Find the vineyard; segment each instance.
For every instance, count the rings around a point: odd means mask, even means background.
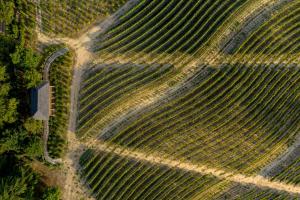
[[[77,0],[73,1],[65,0],[58,0],[46,1],[40,0],[40,5],[42,12],[42,29],[45,33],[50,34],[57,34],[65,36],[74,36],[84,29],[90,26],[98,20],[106,17],[114,12],[127,1],[125,0],[87,0],[83,1]]]
[[[256,53],[268,54],[269,48],[276,44],[272,50],[272,54],[281,53],[299,53],[299,46],[297,46],[297,42],[293,43],[290,43],[290,46],[286,46],[281,43],[286,42],[293,40],[297,41],[299,34],[298,26],[299,20],[299,10],[300,2],[295,1],[285,6],[285,8],[276,12],[273,17],[260,26],[248,30],[249,37],[247,38],[237,35],[236,38],[240,38],[239,43],[245,43],[240,49],[239,46],[231,44],[227,45],[232,48],[227,48],[225,51],[232,53],[240,53],[245,51],[247,53]],[[255,44],[260,44],[254,49],[252,46]],[[237,43],[236,39],[231,41],[231,43]],[[245,34],[245,31],[241,30],[240,34]],[[251,42],[256,40],[256,43]],[[264,21],[265,19],[261,20]],[[234,48],[232,47],[237,46]]]
[[[96,51],[105,62],[118,59],[125,59],[134,62],[146,61],[149,62],[170,63],[181,66],[191,61],[209,41],[217,31],[220,26],[225,23],[232,13],[242,8],[246,0],[232,1],[158,1],[141,1],[138,5],[122,16],[117,24],[113,26],[106,32],[99,36],[99,41],[95,45]]]
[[[218,182],[218,180],[212,176],[208,176],[204,175],[186,172],[182,170],[170,169],[165,166],[160,166],[121,157],[112,153],[100,152],[95,152],[91,150],[88,150],[81,161],[83,171],[83,175],[87,178],[87,182],[90,186],[95,195],[104,199],[133,199],[137,198],[154,199],[164,199],[162,198],[171,199],[177,197],[180,199],[185,199],[194,196],[198,191],[206,188]],[[114,184],[112,185],[108,184],[114,179]]]
[[[217,199],[224,199],[225,197],[231,199],[236,199],[245,198],[245,197],[249,199],[287,199],[292,198],[287,194],[281,194],[270,190],[264,191],[257,188],[241,187],[243,186],[238,185],[234,186],[226,192],[218,197]],[[294,184],[298,184],[300,183],[299,174],[299,166],[300,162],[298,157],[289,165],[287,165],[276,173],[275,175],[274,173],[272,180],[277,180],[285,182]]]
[[[226,66],[215,69],[208,68],[207,71],[211,71],[208,76],[203,75],[204,69],[200,70],[199,75],[194,78],[195,85],[190,87],[186,93],[175,91],[174,99],[164,103],[159,102],[157,108],[145,113],[138,113],[123,120],[99,136],[107,141],[135,149],[141,149],[147,152],[158,151],[181,160],[189,160],[196,163],[204,163],[208,165],[248,172],[255,170],[272,158],[270,155],[275,154],[295,136],[299,130],[299,113],[300,104],[296,101],[300,87],[300,69],[286,66],[282,67],[256,66],[247,67]],[[235,141],[238,136],[239,140]]]
[[[100,119],[109,112],[109,109],[113,109],[114,105],[122,102],[122,99],[130,97],[130,93],[145,85],[154,84],[164,77],[169,75],[173,70],[172,65],[143,65],[127,64],[121,65],[117,63],[116,64],[95,66],[96,69],[88,72],[90,75],[81,83],[83,84],[80,93],[80,108],[78,112],[79,117],[78,126],[78,133],[84,135],[94,126],[98,119]]]
[[[61,156],[64,148],[66,125],[70,115],[70,128],[74,119],[74,130],[68,129],[78,137],[71,140],[69,152],[80,179],[90,197],[105,200],[160,199],[194,199],[254,199],[300,199],[300,62],[300,2],[296,0],[179,0],[89,1],[40,1],[37,7],[40,8],[42,21],[41,31],[47,35],[54,35],[74,49],[77,60],[85,60],[75,66],[72,86],[70,76],[73,57],[70,53],[54,62],[51,73],[56,93],[56,116],[50,120],[50,130],[49,150],[53,156]],[[77,42],[74,38],[93,25],[91,29],[79,37]],[[68,110],[70,96],[72,107]]]

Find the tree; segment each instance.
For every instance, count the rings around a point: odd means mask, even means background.
[[[13,64],[16,65],[17,69],[23,72],[23,78],[25,82],[26,88],[31,88],[37,86],[40,81],[41,81],[42,77],[39,71],[38,70],[39,62],[41,58],[41,57],[34,53],[32,49],[28,48],[25,48],[20,45],[18,47],[17,45],[15,52],[10,55]]]
[[[9,83],[6,82],[7,78],[6,72],[5,71],[5,67],[1,66],[0,67],[0,130],[4,125],[6,123],[12,123],[16,121],[17,117],[17,107],[18,103],[16,99],[14,98],[10,98],[9,95],[10,88],[11,88]]]
[[[12,62],[14,65],[18,65],[20,63],[21,59],[22,48],[19,46],[17,46],[15,52],[11,54],[10,55]]]
[[[10,176],[12,177],[8,177],[2,178],[0,180],[0,200],[9,200],[13,199],[16,200],[20,200],[25,199],[20,196],[25,193],[26,189],[26,183],[20,179],[21,178]]]
[[[47,188],[44,193],[42,199],[45,200],[59,200],[60,198],[60,194],[61,196],[59,188],[55,187],[50,187],[52,188]]]
[[[3,98],[1,99],[0,100],[0,129],[4,124],[5,123],[12,123],[16,121],[17,119],[17,107],[18,103],[16,99],[15,98],[7,99]]]
[[[18,131],[14,130],[5,130],[1,133],[0,144],[0,155],[6,152],[11,151],[19,152],[19,144],[20,136],[21,136]]]
[[[19,0],[0,0],[0,26],[3,22],[5,26],[5,34],[0,34],[0,200],[38,199],[42,199],[45,184],[39,184],[41,180],[38,175],[30,168],[30,164],[33,159],[41,156],[43,152],[42,140],[40,133],[42,128],[41,124],[28,118],[28,93],[27,88],[36,86],[41,79],[41,75],[39,72],[40,58],[39,54],[32,50],[36,48],[30,44],[35,44],[31,35],[35,30],[35,16],[28,14],[35,11],[34,2]],[[48,194],[44,194],[44,199],[59,199],[59,191],[49,189]],[[26,8],[32,8],[28,11]]]
[[[30,158],[34,158],[42,156],[43,152],[43,148],[42,141],[40,137],[36,135],[30,135],[26,130],[21,127],[14,129],[7,129],[3,131],[0,135],[0,155],[6,152],[13,152],[18,155],[25,156]]]
[[[29,157],[33,158],[38,157],[43,155],[43,147],[42,142],[40,138],[35,136],[33,136],[28,138],[29,141],[28,141],[27,145],[25,145],[23,154]]]
[[[36,135],[37,135],[41,134],[43,126],[41,121],[35,120],[33,118],[30,118],[26,119],[23,125],[26,131],[31,134]]]
[[[0,23],[3,22],[7,23],[5,24],[10,24],[12,22],[14,15],[14,11],[15,7],[14,2],[6,0],[0,0],[0,19],[2,19],[2,21],[0,21]]]
[[[35,194],[37,185],[39,181],[38,180],[38,175],[33,172],[32,169],[24,165],[24,163],[19,161],[16,157],[9,155],[0,156],[0,169],[1,173],[0,180],[0,200],[9,200],[34,199]]]
[[[24,74],[24,81],[25,79],[26,88],[32,88],[37,86],[40,82],[42,78],[41,74],[36,70],[34,69],[30,69],[32,70],[26,70]]]
[[[38,65],[41,58],[35,53],[34,53],[32,49],[28,48],[24,49],[23,48],[22,61],[21,66],[25,69],[36,69]]]

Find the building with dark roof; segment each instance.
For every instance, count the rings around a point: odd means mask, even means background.
[[[48,81],[43,81],[38,87],[31,90],[31,113],[33,118],[39,120],[49,120],[50,112],[50,85]]]

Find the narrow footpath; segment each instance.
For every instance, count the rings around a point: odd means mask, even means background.
[[[93,142],[89,141],[89,146],[93,147],[96,149],[107,152],[112,152],[122,157],[125,157],[137,160],[144,161],[154,164],[162,165],[187,171],[195,172],[201,174],[212,175],[218,178],[225,180],[234,182],[239,183],[243,185],[252,185],[263,188],[268,188],[277,191],[284,191],[289,193],[294,194],[300,195],[300,186],[285,183],[277,181],[272,181],[260,175],[251,176],[247,176],[242,174],[234,173],[220,169],[214,168],[199,164],[200,165],[196,165],[192,163],[180,161],[173,159],[166,158],[166,156],[158,155],[154,153],[146,154],[140,151],[134,150],[134,151],[129,149],[114,145],[98,142]]]
[[[62,159],[54,159],[49,156],[48,148],[47,146],[49,134],[49,122],[48,120],[44,120],[43,123],[43,137],[44,149],[43,147],[44,153],[44,157],[46,161],[54,165],[62,162]],[[51,65],[58,57],[62,56],[69,51],[67,48],[62,48],[53,53],[50,57],[47,58],[44,65],[43,76],[43,80],[47,82],[49,82],[49,73]]]

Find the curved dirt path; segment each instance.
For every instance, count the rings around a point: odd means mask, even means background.
[[[47,146],[49,134],[49,122],[50,121],[47,120],[43,121],[43,131],[44,153],[44,157],[46,161],[54,165],[62,162],[62,159],[54,159],[49,156],[48,148]],[[43,76],[43,80],[47,82],[49,82],[49,72],[51,65],[58,57],[62,56],[69,51],[67,48],[62,48],[53,53],[50,57],[47,58],[44,65]]]
[[[67,48],[63,48],[61,49],[60,49],[56,51],[50,56],[46,59],[46,61],[44,65],[43,76],[43,80],[48,81],[49,81],[49,72],[52,62],[58,58],[58,57],[62,56],[68,52],[70,50]]]
[[[47,162],[53,164],[51,165],[55,165],[61,163],[62,163],[62,159],[58,158],[59,159],[54,159],[49,156],[47,144],[48,140],[49,132],[49,124],[48,120],[44,120],[46,121],[43,121],[43,141],[44,145],[43,149],[44,153],[44,157]]]
[[[220,179],[230,181],[244,185],[252,185],[263,188],[268,188],[277,191],[282,191],[290,193],[294,195],[300,195],[300,186],[297,186],[277,181],[272,181],[260,175],[251,176],[247,176],[242,174],[234,173],[227,171],[221,169],[213,168],[203,165],[196,165],[192,163],[168,158],[165,156],[153,153],[151,154],[146,154],[140,151],[134,151],[127,148],[123,148],[119,146],[103,143],[96,141],[89,141],[89,147],[99,150],[108,152],[112,152],[120,156],[142,161],[151,162],[149,163],[167,166],[171,168],[175,168],[179,169],[203,174],[212,175]]]

